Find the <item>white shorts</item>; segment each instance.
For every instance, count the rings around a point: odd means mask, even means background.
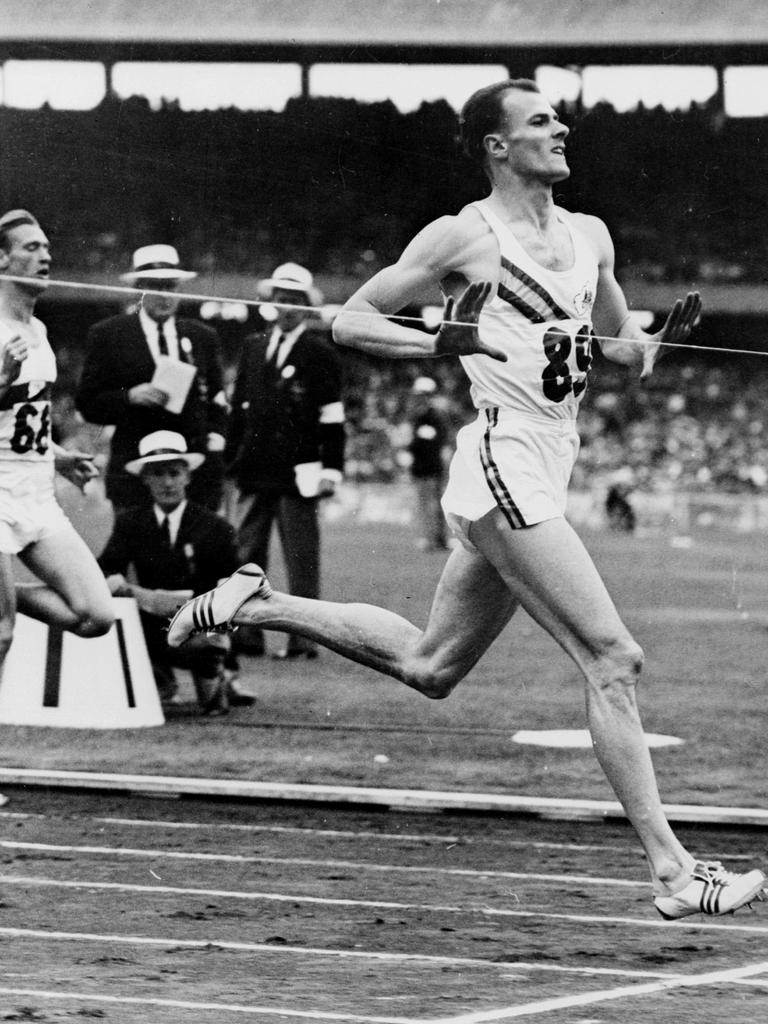
[[[569,481],[580,444],[574,420],[531,416],[507,410],[482,409],[476,420],[460,430],[457,436],[455,453],[450,465],[448,484],[442,499],[442,506],[450,529],[464,545],[472,549],[468,534],[470,524],[498,506],[511,527],[518,529],[564,515]]]
[[[70,527],[70,522],[59,505],[55,496],[53,467],[50,462],[4,462],[0,462],[0,553],[17,554],[30,545]]]

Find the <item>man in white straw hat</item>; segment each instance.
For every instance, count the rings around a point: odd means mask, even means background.
[[[43,323],[33,315],[36,303],[47,287],[50,265],[49,241],[35,217],[25,210],[13,210],[0,217],[0,274],[9,276],[0,280],[0,668],[11,644],[17,607],[28,615],[82,637],[105,635],[114,621],[112,601],[95,559],[57,502],[53,485],[56,471],[82,489],[97,473],[91,455],[77,451],[68,451],[53,443],[51,435],[51,390],[56,377],[56,360]],[[16,586],[12,561],[14,555],[40,579],[41,583]]]
[[[271,277],[261,282],[258,291],[276,307],[276,319],[263,330],[245,339],[234,387],[227,445],[227,469],[240,493],[238,542],[242,560],[267,561],[273,525],[277,524],[291,593],[307,597],[320,596],[320,525],[318,509],[320,499],[332,495],[343,475],[345,441],[341,364],[337,353],[312,310],[321,299],[309,270],[291,261],[278,266]],[[274,653],[277,658],[316,657],[315,643],[290,635],[285,648]],[[255,654],[264,652],[262,632],[246,629],[235,637],[235,646]]]
[[[189,452],[183,435],[162,429],[141,439],[137,457],[129,461],[124,468],[146,488],[152,502],[151,507],[142,506],[119,513],[99,563],[113,595],[134,597],[141,610],[142,625],[159,692],[164,706],[177,702],[178,685],[174,672],[174,664],[191,671],[200,710],[207,715],[225,714],[231,705],[253,705],[254,698],[235,689],[224,664],[231,643],[227,636],[204,637],[183,652],[171,652],[166,643],[167,620],[184,600],[208,589],[239,565],[233,527],[215,513],[186,500],[192,474],[206,461],[203,453]],[[130,570],[135,583],[126,582]]]
[[[190,448],[208,456],[203,467],[193,478],[190,495],[199,503],[214,510],[219,507],[222,495],[223,453],[228,407],[224,392],[219,338],[214,330],[196,320],[175,316],[181,299],[175,294],[183,283],[197,277],[194,271],[182,269],[177,251],[172,245],[156,244],[141,247],[133,253],[131,270],[121,278],[144,292],[135,311],[102,320],[89,329],[86,358],[75,404],[88,422],[114,426],[106,475],[106,494],[117,510],[148,502],[147,490],[125,468],[126,462],[134,456],[141,438],[158,429],[175,430],[184,436]]]

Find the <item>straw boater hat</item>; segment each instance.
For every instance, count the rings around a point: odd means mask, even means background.
[[[158,430],[144,437],[139,443],[139,458],[128,462],[125,466],[126,471],[134,475],[140,475],[146,465],[166,461],[184,461],[192,471],[198,468],[205,460],[205,456],[200,453],[188,453],[186,439],[179,433],[166,430]]]
[[[131,271],[122,275],[122,279],[131,282],[141,279],[168,280],[188,280],[197,276],[195,272],[180,269],[178,251],[172,246],[164,244],[154,244],[141,247],[133,253]]]
[[[270,278],[260,281],[258,289],[261,296],[269,298],[276,289],[297,292],[305,296],[309,305],[319,305],[323,300],[322,293],[315,287],[312,273],[297,263],[287,262],[277,267]]]

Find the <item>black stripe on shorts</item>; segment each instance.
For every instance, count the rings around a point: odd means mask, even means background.
[[[498,408],[485,409],[488,422],[481,445],[480,454],[486,480],[498,506],[513,529],[523,528],[528,525],[508,490],[492,454],[491,447],[491,436],[492,428],[498,424]]]

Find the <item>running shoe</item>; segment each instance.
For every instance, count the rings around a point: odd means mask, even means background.
[[[762,871],[754,870],[741,874],[727,871],[720,862],[698,862],[692,867],[690,883],[674,895],[654,897],[654,903],[661,916],[668,920],[674,920],[695,914],[720,915],[733,912],[755,900],[763,900],[766,877]]]
[[[203,633],[227,632],[235,629],[231,621],[243,605],[252,597],[267,599],[272,595],[272,589],[262,569],[257,564],[249,563],[242,566],[226,580],[213,589],[186,602],[171,619],[167,639],[168,645],[173,648],[180,647],[194,636]]]

